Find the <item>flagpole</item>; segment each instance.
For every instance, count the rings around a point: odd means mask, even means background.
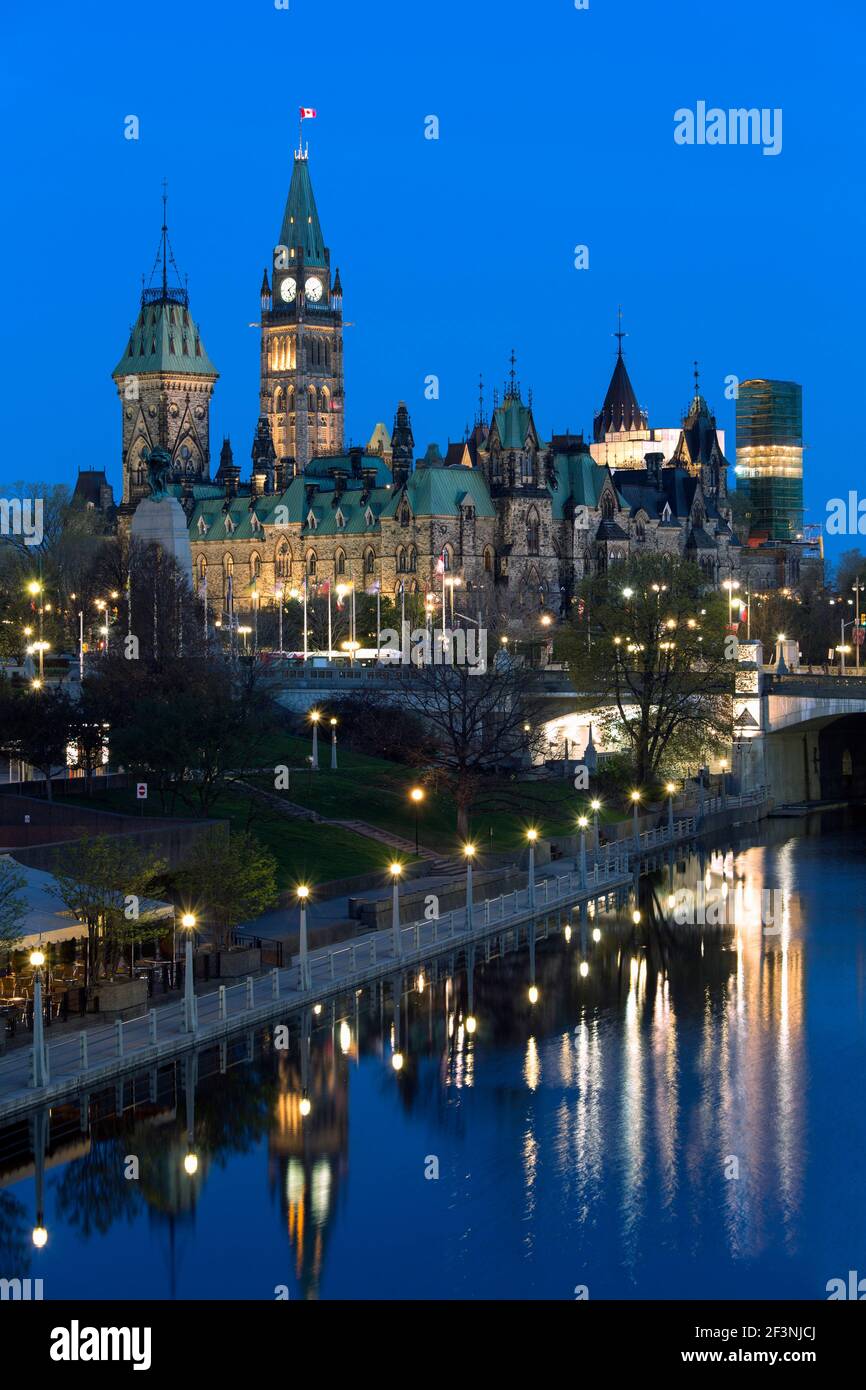
[[[331,662],[332,646],[332,614],[331,591],[331,585],[329,581],[328,586],[328,661]]]
[[[405,581],[401,580],[400,586],[401,598],[401,643],[402,641],[402,635],[405,625]]]
[[[381,646],[381,606],[380,602],[381,596],[381,581],[377,581],[376,594],[377,605],[376,610],[377,636],[376,645],[378,653]]]
[[[307,579],[305,575],[303,582],[303,640],[304,662],[306,662],[308,655],[308,641],[307,618]]]
[[[442,633],[443,653],[445,649],[446,608],[446,579],[445,552],[443,549],[442,558],[442,563],[443,567],[442,574]]]
[[[351,597],[351,640],[353,645],[352,650],[353,653],[352,660],[354,660],[354,645],[356,638],[356,616],[355,593],[355,584],[352,580]]]

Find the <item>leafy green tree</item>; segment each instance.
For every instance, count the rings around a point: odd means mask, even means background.
[[[142,916],[141,899],[156,892],[166,873],[166,865],[127,836],[101,836],[72,842],[58,850],[54,860],[55,894],[78,920],[86,925],[88,933],[87,978],[88,988],[103,974],[113,973],[125,947],[132,943],[155,939],[165,931],[165,921]]]
[[[17,868],[12,859],[4,855],[0,860],[0,950],[7,952],[15,949],[22,936],[22,924],[27,908],[27,904],[22,892],[26,885],[26,878]]]
[[[184,907],[196,915],[200,927],[209,931],[218,949],[226,949],[234,927],[264,913],[277,904],[277,867],[274,855],[248,831],[236,832],[229,837],[221,830],[198,839],[186,861],[172,876],[172,884]]]
[[[613,701],[611,707],[600,712],[599,722],[604,740],[624,742],[632,753],[636,783],[642,787],[654,780],[662,770],[678,771],[699,765],[711,751],[722,749],[731,737],[736,648],[727,631],[727,598],[714,592],[695,566],[676,557],[652,555],[632,558],[580,586],[585,612],[557,642],[557,654],[566,660],[583,708],[597,708],[600,697]]]
[[[7,681],[0,681],[0,753],[7,758],[20,759],[42,774],[45,779],[47,800],[52,801],[52,774],[66,765],[67,750],[74,721],[74,705],[69,695],[60,687],[45,686],[37,690],[14,689]]]

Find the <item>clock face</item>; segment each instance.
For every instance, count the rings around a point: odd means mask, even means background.
[[[280,294],[283,301],[288,303],[294,301],[297,291],[297,285],[295,279],[291,277],[287,277],[282,282],[280,288]]]
[[[321,299],[323,292],[323,285],[321,280],[316,276],[311,276],[306,280],[305,287],[306,296],[315,303]]]

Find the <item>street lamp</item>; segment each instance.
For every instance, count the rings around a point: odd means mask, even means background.
[[[306,908],[310,890],[307,885],[302,884],[297,886],[296,893],[299,903],[300,915],[299,948],[300,959],[299,964],[299,983],[302,991],[311,988],[310,972],[308,957],[307,925]]]
[[[331,770],[337,770],[337,719],[333,716],[330,720],[331,732],[331,762],[330,764]]]
[[[674,835],[673,798],[676,790],[676,786],[673,782],[669,782],[665,785],[668,796],[668,830],[671,841],[673,841]]]
[[[528,994],[529,1003],[533,1005],[537,1003],[539,998],[539,989],[534,983],[529,987]]]
[[[631,793],[631,799],[633,807],[633,835],[635,848],[638,853],[640,848],[639,829],[639,822],[638,818],[639,812],[639,805],[641,798],[641,794],[640,790],[633,790]]]
[[[528,886],[528,904],[531,909],[535,907],[535,846],[538,836],[538,832],[536,828],[532,828],[527,831],[527,838],[529,845]]]
[[[184,988],[184,1002],[183,1006],[184,1020],[183,1032],[195,1033],[197,1029],[197,1018],[196,1001],[194,992],[192,939],[196,924],[196,918],[191,912],[185,912],[181,919],[181,925],[186,932],[185,953]]]
[[[578,825],[580,829],[580,859],[579,863],[580,877],[580,886],[584,889],[587,885],[586,835],[586,829],[588,825],[588,819],[584,814],[578,818]]]
[[[248,644],[247,639],[252,630],[251,626],[243,625],[239,625],[237,628],[237,632],[244,637],[244,650],[245,656],[248,652]]]
[[[399,902],[399,880],[403,867],[399,861],[393,861],[388,868],[392,876],[392,928],[395,957],[401,956],[401,940]]]
[[[420,803],[424,800],[425,794],[424,790],[420,787],[416,786],[411,789],[410,794],[410,798],[413,804],[415,825],[415,848],[416,856],[419,856],[419,825],[418,818]]]
[[[45,1049],[42,992],[42,968],[45,963],[45,954],[38,946],[30,953],[29,960],[34,970],[33,1033],[33,1072],[32,1083],[34,1087],[44,1086],[47,1082],[47,1061]]]
[[[624,598],[629,599],[633,596],[634,590],[630,587],[626,587],[622,589],[622,594]]]
[[[319,770],[318,755],[318,724],[321,718],[320,712],[315,709],[311,711],[309,716],[312,723],[312,748],[311,767],[313,771]]]
[[[465,914],[467,931],[471,931],[473,923],[473,861],[477,846],[468,841],[463,847],[463,852],[466,859],[466,907]]]
[[[599,812],[601,808],[601,804],[600,800],[596,798],[591,801],[591,808],[594,814],[595,848],[596,857],[598,856],[600,849],[599,822]]]

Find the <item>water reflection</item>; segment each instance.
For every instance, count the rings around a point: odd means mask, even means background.
[[[578,1279],[597,1297],[670,1296],[822,1296],[809,1258],[840,1185],[857,1207],[851,1233],[864,1230],[852,1166],[810,1114],[809,1064],[825,1066],[822,1029],[807,1039],[807,959],[821,960],[821,878],[831,862],[841,874],[860,831],[842,827],[820,852],[788,826],[771,831],[780,841],[663,861],[629,893],[587,911],[540,917],[533,931],[502,934],[288,1019],[256,1036],[234,1040],[0,1132],[0,1276],[53,1279],[54,1295],[129,1296],[107,1272],[100,1247],[122,1229],[124,1258],[135,1266],[138,1296],[269,1297],[280,1279],[297,1296],[567,1296]],[[841,997],[825,968],[816,963],[812,1007],[845,1038],[849,1060],[863,1064],[862,996]],[[862,912],[852,898],[847,932],[837,922],[833,968],[861,977]],[[677,894],[699,890],[724,906],[719,923],[675,921]],[[841,1074],[833,1100],[843,1131],[863,1126]],[[768,923],[761,901],[766,889],[780,893],[779,917]],[[221,1269],[213,1259],[224,1238],[234,1255]],[[439,1168],[439,1183],[424,1181],[431,1155]]]

